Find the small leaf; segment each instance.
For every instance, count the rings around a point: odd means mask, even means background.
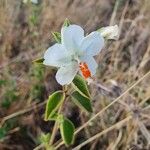
[[[7,132],[5,128],[0,128],[0,139],[2,139],[6,136]]]
[[[56,121],[58,119],[59,115],[60,114],[54,113],[52,115],[48,117],[48,120],[51,120]]]
[[[44,58],[40,58],[35,60],[32,62],[38,64],[43,64]]]
[[[76,75],[72,83],[74,84],[72,84],[75,89],[76,90],[81,94],[84,96],[91,98],[90,97],[90,93],[89,93],[87,85],[85,81],[81,76],[77,75]]]
[[[61,43],[61,34],[58,32],[52,32],[53,37],[54,39],[57,43]]]
[[[48,144],[51,137],[50,133],[44,134],[43,132],[40,137],[40,139],[41,143]]]
[[[68,27],[70,24],[70,22],[68,18],[66,18],[64,22],[63,26]]]
[[[68,146],[72,144],[73,144],[74,140],[74,132],[75,128],[73,124],[69,119],[65,118],[63,118],[60,124],[60,130],[62,138],[66,146]]]
[[[64,93],[62,92],[64,91],[58,91],[49,96],[46,106],[45,117],[45,121],[49,120],[52,116],[52,119],[54,115],[59,107],[63,101],[65,97]]]
[[[92,112],[92,108],[91,103],[89,98],[85,97],[82,95],[77,91],[73,92],[71,96],[72,96],[72,99],[74,103],[86,112]]]
[[[46,150],[54,150],[54,147],[51,145],[49,145],[50,137],[51,139],[51,134],[49,133],[46,134],[42,133],[39,138],[40,141],[42,145],[44,145]]]

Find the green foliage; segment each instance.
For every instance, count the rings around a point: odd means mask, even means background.
[[[32,81],[31,86],[32,84],[30,95],[31,99],[33,100],[37,99],[35,100],[41,100],[43,96],[44,88],[43,79],[44,81],[44,67],[43,65],[35,64],[34,64],[31,69],[30,71],[31,81]]]
[[[4,138],[5,137],[7,133],[6,129],[2,127],[1,129],[0,127],[0,140]]]
[[[57,32],[52,32],[52,33],[54,39],[57,43],[61,43],[61,33]],[[64,26],[68,27],[70,25],[70,21],[66,18],[63,25]]]
[[[76,76],[73,81],[72,83],[74,84],[72,84],[75,90],[76,90],[82,95],[86,97],[90,97],[90,93],[89,93],[87,85],[85,81],[81,76],[77,75]]]
[[[3,126],[3,127],[0,128],[0,140],[4,138],[7,134],[9,131],[10,130],[15,127],[17,126],[17,124],[16,119],[11,119],[6,122],[5,123]]]
[[[2,107],[7,109],[11,106],[12,102],[16,101],[19,97],[19,95],[17,91],[16,83],[13,81],[8,81],[6,82],[2,82],[5,84],[6,88],[4,93],[2,97],[1,105]]]
[[[60,125],[60,130],[62,138],[66,146],[68,146],[72,144],[73,144],[74,140],[74,132],[75,128],[72,122],[68,119],[63,117],[61,122]]]
[[[32,86],[31,94],[31,98],[34,100],[38,100],[38,101],[42,99],[43,94],[44,90],[44,86],[41,84],[36,84]]]
[[[7,81],[3,79],[0,79],[0,87],[1,87],[7,84]]]
[[[54,39],[57,43],[61,43],[61,34],[58,32],[52,32],[53,37]]]
[[[50,137],[51,139],[51,134],[49,133],[46,134],[42,133],[39,138],[40,143],[43,145],[44,145],[45,149],[48,150],[54,150],[54,147],[50,145],[49,146]]]
[[[76,91],[74,92],[73,92],[71,96],[72,96],[72,98],[73,102],[83,110],[86,112],[92,112],[92,107],[91,102],[89,98],[85,97],[82,95],[77,91]]]
[[[33,65],[33,67],[31,69],[30,75],[36,79],[38,81],[42,81],[43,80],[44,72],[44,66],[42,65],[37,64]]]
[[[67,27],[71,24],[68,18],[66,18],[64,22],[63,26]]]
[[[49,96],[46,107],[45,115],[45,119],[46,121],[52,118],[53,120],[53,117],[59,107],[64,100],[65,98],[64,92],[62,91],[58,91]]]
[[[48,144],[51,137],[50,133],[44,134],[43,132],[40,137],[40,139],[41,143]]]
[[[33,13],[29,18],[30,22],[32,25],[36,25],[37,23],[37,16]]]
[[[35,60],[32,62],[38,64],[43,64],[44,58],[40,58]]]
[[[30,5],[31,7],[31,12],[29,16],[29,25],[32,26],[36,26],[39,22],[39,15],[41,11],[41,9],[40,5]]]
[[[56,113],[54,113],[47,119],[50,120],[57,121],[60,115],[61,114],[59,114],[55,112]]]

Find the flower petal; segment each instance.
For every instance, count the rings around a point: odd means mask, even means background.
[[[104,45],[104,40],[102,36],[101,36],[99,32],[96,31],[89,34],[89,35],[84,38],[81,44],[81,50],[87,54],[84,55],[94,56],[98,54],[100,52]]]
[[[44,54],[44,59],[45,59],[43,63],[43,64],[51,66],[59,67],[64,65],[67,64],[70,58],[67,53],[66,49],[60,44],[54,44],[53,46],[49,47],[45,53]]]
[[[59,84],[63,85],[70,84],[74,78],[77,73],[78,69],[78,63],[77,62],[73,62],[69,64],[60,68],[57,72],[56,75],[56,79]]]
[[[85,63],[87,64],[92,76],[96,74],[96,70],[98,66],[97,62],[95,60],[92,56],[85,56],[79,59],[83,62],[87,62]]]
[[[73,55],[79,48],[79,46],[81,42],[84,37],[84,31],[80,26],[76,25],[69,25],[67,28],[66,26],[62,27],[61,33],[62,43],[66,49],[72,53]]]
[[[104,38],[108,39],[112,39],[117,40],[119,37],[119,30],[118,25],[113,25],[115,26],[109,26],[101,28],[99,31]]]

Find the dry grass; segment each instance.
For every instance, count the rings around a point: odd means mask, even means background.
[[[43,121],[44,106],[45,101],[49,94],[56,90],[61,88],[54,79],[55,70],[41,66],[32,65],[32,60],[43,56],[43,54],[47,47],[53,43],[51,31],[59,31],[65,18],[69,18],[71,22],[81,25],[87,33],[110,24],[118,24],[120,28],[120,39],[115,42],[111,41],[107,42],[106,46],[97,58],[97,62],[99,62],[99,67],[97,73],[97,80],[106,87],[111,90],[111,94],[93,85],[90,88],[93,99],[92,100],[94,112],[91,117],[81,112],[69,101],[67,102],[63,113],[70,118],[75,123],[76,127],[84,126],[84,130],[77,133],[75,144],[71,147],[67,149],[78,149],[83,146],[81,149],[99,150],[127,150],[132,149],[139,150],[148,150],[150,147],[150,106],[150,77],[148,74],[144,79],[143,76],[150,71],[150,10],[150,0],[91,0],[67,0],[63,1],[59,0],[43,0],[39,5],[23,4],[21,0],[0,0],[0,118],[2,127],[0,130],[0,150],[31,150],[40,144],[38,138],[41,132],[47,132],[52,131],[53,123]],[[99,114],[88,124],[85,123],[98,112]],[[56,143],[56,148],[60,144],[58,132]],[[141,81],[130,89],[131,86],[139,80]],[[64,146],[58,148],[61,149],[66,149]],[[85,145],[80,145],[84,141]],[[122,94],[127,90],[126,94]],[[117,98],[118,100],[114,103]]]

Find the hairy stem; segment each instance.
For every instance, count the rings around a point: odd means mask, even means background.
[[[51,137],[49,143],[51,146],[53,143],[58,129],[59,123],[57,120],[54,125]],[[67,86],[63,86],[63,91],[66,95],[67,90]],[[60,107],[58,111],[58,113],[59,115],[61,111],[63,106],[64,102],[63,102]]]
[[[59,123],[60,122],[56,121],[53,128],[52,134],[50,139],[49,144],[52,145],[56,135],[58,128]],[[62,104],[59,109],[58,111],[58,115],[61,111],[63,103]]]

